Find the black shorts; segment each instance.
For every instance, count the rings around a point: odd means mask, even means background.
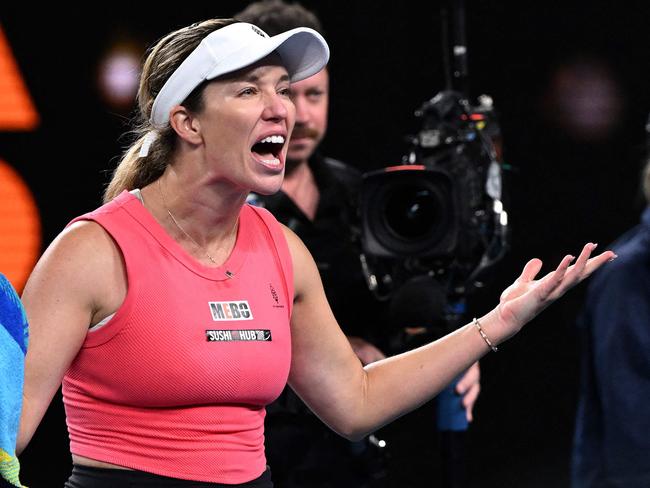
[[[258,478],[249,482],[234,485],[177,479],[139,471],[105,468],[98,468],[79,465],[74,464],[71,476],[65,484],[65,488],[153,488],[157,487],[172,488],[273,488],[270,469],[267,467],[266,471]]]

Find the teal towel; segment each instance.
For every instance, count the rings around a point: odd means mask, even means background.
[[[19,462],[15,453],[16,441],[22,405],[24,374],[24,363],[27,346],[28,334],[28,328],[25,313],[20,300],[11,283],[0,273],[0,481],[4,480],[14,486],[21,486],[19,479]]]

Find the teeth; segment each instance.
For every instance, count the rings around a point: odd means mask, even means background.
[[[275,158],[271,159],[268,159],[262,160],[263,163],[271,166],[278,166],[280,163],[279,159]]]
[[[260,141],[260,143],[278,143],[282,144],[286,141],[285,140],[284,136],[280,135],[272,135],[274,136],[269,136]]]

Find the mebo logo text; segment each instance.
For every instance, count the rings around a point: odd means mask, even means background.
[[[244,300],[242,301],[220,302],[208,302],[212,316],[214,321],[232,321],[251,320],[254,318],[248,302]]]

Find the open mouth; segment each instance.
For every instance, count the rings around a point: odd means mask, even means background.
[[[282,135],[272,135],[264,138],[257,142],[252,146],[251,151],[257,161],[270,168],[277,168],[281,166],[280,155],[285,142],[285,137]]]

